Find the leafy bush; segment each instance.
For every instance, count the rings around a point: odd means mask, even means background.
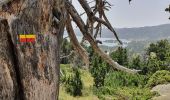
[[[75,75],[71,76],[68,77],[66,81],[66,92],[67,92],[74,96],[81,96],[82,94],[83,85],[82,82],[81,78],[80,73],[77,68],[76,70],[75,68]]]
[[[99,87],[100,87],[104,86],[104,82],[106,74],[108,70],[108,68],[107,64],[106,64],[102,61],[101,57],[95,56],[94,56],[93,60],[93,64],[91,69],[90,70],[91,73],[94,79],[94,86],[98,88]]]
[[[170,46],[170,42],[169,44],[168,40],[164,39],[166,40],[161,40],[154,44],[155,43],[151,43],[149,47],[147,49],[147,55],[150,55],[151,51],[152,52],[156,53],[157,58],[161,61],[165,61],[167,56],[168,51],[169,53]]]
[[[159,84],[165,84],[170,82],[170,71],[162,70],[160,71],[158,71],[152,75],[149,79],[148,84],[147,82],[147,87],[153,87]]]
[[[136,74],[137,75],[130,74],[123,72],[116,71],[114,72],[109,72],[106,76],[105,80],[104,84],[105,83],[103,87],[95,88],[93,90],[94,92],[100,99],[105,100],[109,99],[110,100],[142,100],[146,100],[150,99],[155,95],[157,94],[150,92],[150,89],[145,87],[144,87],[147,83],[148,78],[147,77],[147,76]]]
[[[132,100],[148,100],[152,98],[153,96],[158,95],[156,92],[151,92],[150,89],[146,88],[133,87],[131,88],[127,87],[123,87],[118,89],[118,94],[123,95],[125,97],[127,98],[125,99]]]
[[[151,43],[149,47],[148,47],[146,51],[146,55],[147,59],[146,64],[147,67],[144,69],[147,69],[146,72],[151,75],[157,71],[160,70],[170,70],[170,67],[168,67],[170,63],[169,64],[170,58],[170,42],[169,44],[168,40],[161,40],[156,43]]]
[[[137,75],[130,74],[123,72],[118,72],[114,71],[116,72],[112,72],[107,75],[105,81],[105,86],[115,87],[128,86],[142,86],[146,84],[147,82],[147,78],[146,76],[137,74]]]
[[[136,54],[134,54],[132,58],[130,59],[132,59],[129,65],[129,68],[134,69],[141,70],[142,68],[142,64],[143,66],[140,55]]]
[[[118,47],[115,51],[111,52],[110,57],[111,55],[111,58],[117,62],[119,64],[124,66],[128,66],[128,60],[127,49],[122,47]]]
[[[61,55],[65,56],[70,54],[70,53],[73,49],[72,45],[71,44],[67,39],[63,39],[63,41],[61,45]],[[67,58],[62,58],[61,60],[61,64],[69,64],[69,58],[65,57]]]
[[[60,64],[60,69],[61,67],[60,72],[60,77],[61,75],[60,80],[60,84],[65,84],[66,80],[67,82],[68,77],[72,76],[74,73],[72,69],[69,64]]]
[[[146,88],[132,87],[119,87],[115,88],[104,86],[106,87],[101,87],[97,89],[97,88],[94,89],[94,93],[100,98],[98,99],[105,100],[109,100],[107,99],[112,100],[147,100],[152,98],[153,96],[158,95],[156,92],[151,92],[150,89]]]

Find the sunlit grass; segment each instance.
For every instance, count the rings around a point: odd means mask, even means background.
[[[78,97],[74,97],[69,94],[65,91],[65,88],[63,84],[60,85],[59,100],[99,100],[97,96],[93,94],[92,88],[93,84],[93,79],[90,73],[86,70],[80,69],[81,77],[83,84],[83,89],[82,91],[83,95]],[[67,74],[67,76],[68,76],[72,74],[73,74],[72,69],[69,64],[61,64],[61,69],[65,72],[62,72]]]

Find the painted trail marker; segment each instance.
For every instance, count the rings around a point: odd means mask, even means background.
[[[25,42],[23,43],[29,42],[34,43],[36,39],[36,35],[19,35],[19,38],[20,42]]]

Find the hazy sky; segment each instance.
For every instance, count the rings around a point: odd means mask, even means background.
[[[110,3],[114,5],[108,13],[107,11],[107,15],[113,26],[114,27],[118,28],[131,27],[135,27],[152,26],[162,24],[170,23],[170,20],[168,20],[170,13],[165,12],[165,8],[169,6],[170,2],[170,0],[132,0],[131,6],[130,4],[129,6],[128,0],[108,0]],[[79,4],[77,0],[73,0],[73,3],[80,14],[80,12],[84,12],[80,5]],[[83,20],[84,19],[87,17],[83,16]],[[91,0],[86,0],[89,1],[93,1]]]

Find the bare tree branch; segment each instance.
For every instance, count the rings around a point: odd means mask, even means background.
[[[170,13],[170,4],[169,7],[165,9],[165,11]],[[169,18],[170,20],[170,17]]]
[[[87,40],[88,40],[94,50],[98,55],[102,57],[103,61],[104,60],[112,66],[113,68],[123,71],[130,73],[134,73],[133,74],[138,72],[140,70],[135,70],[129,69],[125,67],[120,65],[116,62],[114,61],[106,54],[98,47],[96,42],[94,38],[89,34],[91,33],[88,33],[87,28],[85,24],[81,18],[78,14],[74,7],[70,2],[66,1],[65,5],[68,12],[71,16],[73,20],[78,26],[80,30],[86,39]]]
[[[74,51],[71,51],[68,55],[62,56],[59,58],[62,59],[67,58],[71,56],[72,54],[73,56]]]
[[[67,13],[67,17],[66,24],[67,22],[66,27],[67,31],[70,38],[70,40],[73,45],[73,46],[78,54],[82,57],[83,60],[86,65],[87,68],[89,65],[89,59],[87,51],[80,45],[77,39],[73,29],[72,26],[70,17]]]
[[[112,32],[113,32],[116,38],[119,42],[121,45],[122,43],[119,39],[116,32],[110,23],[110,22],[107,21],[109,20],[105,21],[102,19],[95,16],[94,15],[94,14],[90,8],[87,2],[85,1],[87,0],[78,0],[79,2],[86,12],[88,17],[91,19],[93,19],[93,20],[103,24]],[[101,12],[102,12],[102,11],[101,10]]]

